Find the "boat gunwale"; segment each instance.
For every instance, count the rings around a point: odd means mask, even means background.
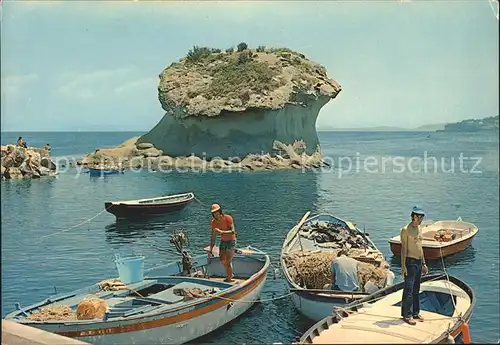
[[[106,202],[111,204],[109,205],[113,207],[120,206],[128,207],[131,206],[136,206],[145,207],[158,206],[175,205],[191,201],[195,198],[194,192],[187,192],[185,193],[181,193],[173,195],[168,195],[150,198],[135,199]],[[147,204],[141,204],[141,202],[158,200],[159,199],[167,199],[165,203]],[[175,198],[179,198],[179,201],[168,201],[168,199],[173,199]]]
[[[468,232],[460,237],[458,237],[453,240],[445,242],[441,242],[427,239],[424,238],[422,241],[422,247],[430,249],[437,249],[444,248],[459,244],[475,237],[479,233],[479,228],[475,224],[468,222],[462,222],[472,225],[472,229]],[[388,244],[401,245],[400,235],[396,235],[389,239]],[[437,221],[429,225],[434,224],[441,221]],[[451,220],[443,220],[443,222],[450,221]],[[451,222],[456,222],[455,220]]]
[[[230,303],[226,298],[232,298],[225,296],[230,295],[237,294],[243,291],[249,286],[255,283],[257,288],[265,280],[270,264],[270,256],[266,253],[255,252],[255,254],[265,256],[265,261],[261,268],[247,279],[240,283],[229,287],[209,296],[193,300],[173,308],[168,304],[158,306],[157,310],[152,310],[146,314],[133,316],[119,319],[110,319],[106,321],[102,319],[82,320],[52,320],[40,321],[24,319],[15,319],[18,315],[23,314],[21,310],[13,311],[5,316],[4,318],[26,325],[62,325],[70,327],[73,326],[83,326],[87,325],[108,328],[120,327],[120,322],[127,322],[132,321],[129,325],[136,323],[149,322],[154,321],[156,316],[158,320],[164,319],[191,312],[192,310],[185,312],[183,310],[192,308],[204,303],[211,302],[216,299],[225,302],[223,305]],[[39,308],[43,306],[51,305],[53,303],[45,304],[41,304],[48,299],[42,301],[23,308],[23,311]],[[155,280],[159,278],[172,277],[183,277],[181,276],[164,276],[154,277],[144,277],[144,280]],[[263,261],[256,257],[252,257],[253,253],[241,255],[240,258],[249,257],[257,261]],[[85,289],[94,287],[96,283],[67,293],[68,294]],[[178,265],[177,260],[164,267],[169,267]],[[92,331],[98,330],[99,328],[88,330],[79,330],[79,332]],[[173,315],[164,317],[161,316],[173,313],[177,313]],[[202,254],[193,259],[207,256]]]
[[[456,320],[453,326],[448,328],[448,330],[436,338],[432,343],[439,343],[445,340],[449,334],[453,334],[459,330],[462,324],[469,321],[476,302],[475,292],[468,284],[456,277],[445,273],[440,274],[426,275],[421,277],[421,284],[430,281],[436,281],[440,280],[453,283],[470,297],[470,304],[465,313]],[[404,281],[379,290],[359,300],[349,303],[342,308],[357,312],[356,307],[362,304],[373,300],[377,300],[403,289],[404,287]],[[306,344],[305,339],[310,338],[312,342],[314,331],[325,328],[321,326],[329,321],[333,324],[337,323],[342,319],[338,311],[334,309],[332,315],[326,317],[317,322],[308,329],[300,338],[298,344]],[[452,316],[451,315],[450,319],[457,318]]]

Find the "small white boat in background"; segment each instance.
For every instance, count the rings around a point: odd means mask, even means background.
[[[456,220],[428,221],[422,224],[422,232],[423,238],[422,245],[425,258],[429,260],[436,259],[457,253],[464,250],[469,246],[479,230],[477,226],[469,222],[465,222],[460,217]],[[400,235],[392,237],[389,241],[391,250],[394,255],[400,256],[401,250],[401,246]]]
[[[335,310],[332,315],[322,320],[309,329],[300,339],[299,344],[382,344],[395,343],[399,344],[408,343],[420,344],[437,343],[470,343],[470,333],[468,325],[475,302],[474,292],[468,285],[455,277],[442,275],[423,276],[420,291],[421,312],[424,322],[419,322],[415,325],[410,325],[401,319],[401,304],[404,282],[397,284],[375,293],[361,300]]]

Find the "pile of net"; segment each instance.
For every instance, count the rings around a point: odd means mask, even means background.
[[[123,283],[117,278],[112,278],[114,279],[110,279],[104,280],[98,283],[99,286],[101,291],[113,291],[124,290],[128,289],[126,285]]]
[[[98,318],[103,318],[107,308],[106,302],[102,299],[89,295],[78,304],[76,312],[66,305],[52,305],[40,308],[40,310],[30,314],[27,318],[28,320],[39,321],[57,321],[80,320],[88,320]]]
[[[180,288],[178,289],[174,289],[173,293],[179,296],[184,296],[184,301],[187,301],[192,300],[197,298],[201,298],[209,295],[215,291],[213,290],[202,290],[199,288]]]
[[[98,298],[94,296],[88,296],[78,304],[76,315],[78,320],[89,320],[99,318],[103,318],[105,313],[107,310],[107,305],[105,300]]]
[[[337,252],[300,252],[287,255],[284,260],[292,279],[299,285],[305,288],[312,289],[323,289],[332,282],[331,261],[337,257]],[[369,280],[379,288],[385,287],[388,271],[385,264],[381,268],[369,263],[359,262],[358,269],[358,279],[359,285],[364,293],[364,286]],[[352,249],[347,256],[356,256]]]
[[[456,234],[450,232],[445,230],[438,230],[434,236],[434,239],[439,242],[448,242],[453,240],[456,238]]]
[[[53,305],[49,306],[40,308],[40,311],[31,314],[26,318],[29,320],[36,321],[65,320],[77,320],[76,314],[69,306],[63,305]]]

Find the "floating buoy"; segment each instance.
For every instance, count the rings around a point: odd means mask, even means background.
[[[463,322],[460,328],[461,329],[463,342],[465,344],[469,344],[471,343],[470,330],[468,324],[465,322]]]

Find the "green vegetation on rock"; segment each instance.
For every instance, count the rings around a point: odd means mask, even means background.
[[[232,96],[239,96],[247,92],[262,90],[270,90],[279,86],[279,83],[273,79],[279,72],[272,70],[265,62],[253,61],[250,54],[244,54],[249,51],[243,51],[236,57],[232,56],[216,67],[212,73],[213,78],[208,90],[208,95],[215,98],[219,95]]]
[[[268,108],[278,109],[288,102],[294,102],[296,92],[301,93],[313,98],[321,94],[327,95],[332,99],[340,90],[340,86],[328,78],[324,67],[307,59],[304,55],[287,48],[268,48],[259,45],[256,49],[250,49],[245,42],[240,42],[235,49],[231,47],[223,50],[216,48],[196,46],[189,50],[185,57],[167,67],[160,75],[160,83],[158,87],[160,101],[165,111],[174,111],[173,106],[182,107],[185,114],[203,114],[211,116],[219,113],[223,110],[236,111],[241,111],[249,107]]]

